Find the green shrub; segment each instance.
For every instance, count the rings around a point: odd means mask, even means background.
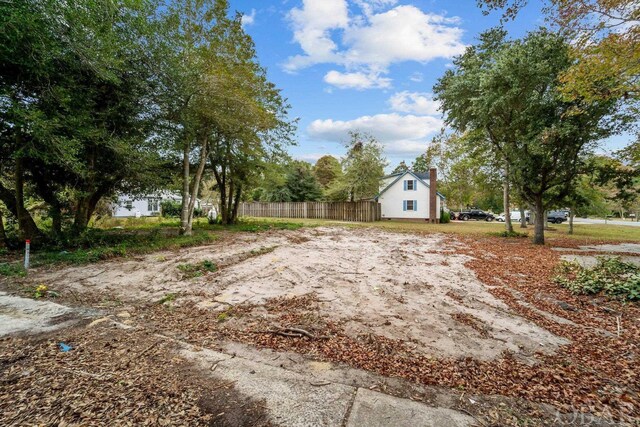
[[[222,220],[221,215],[218,215],[214,217],[212,216],[208,216],[208,222],[210,225],[214,225],[218,224],[218,225],[222,224]]]
[[[0,263],[0,276],[17,277],[22,277],[26,276],[26,271],[21,264],[13,263]]]
[[[164,217],[180,217],[182,208],[182,204],[176,201],[170,200],[165,200],[161,202],[161,215]]]
[[[180,217],[182,209],[182,203],[177,201],[171,200],[165,200],[160,203],[161,209],[161,215],[164,217]],[[203,209],[195,207],[193,214],[194,218],[202,217],[203,213]]]
[[[630,301],[640,301],[640,267],[633,264],[624,262],[618,257],[599,257],[597,265],[591,268],[586,268],[575,262],[563,262],[559,268],[559,273],[553,280],[577,294],[602,294]]]
[[[205,260],[200,263],[194,264],[180,264],[176,267],[182,272],[182,277],[188,279],[202,276],[207,272],[213,272],[217,271],[217,265],[209,260]]]
[[[443,210],[441,210],[440,217],[440,223],[450,223],[451,220],[450,213]]]

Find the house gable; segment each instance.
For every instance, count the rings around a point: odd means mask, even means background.
[[[418,182],[424,185],[428,188],[431,186],[425,181],[417,174],[411,171],[406,171],[397,175],[399,176],[394,180],[379,193],[376,198],[378,198],[384,193],[395,185],[398,181],[403,180],[408,173],[412,178],[413,177],[417,184]],[[445,199],[445,196],[438,192],[435,193],[440,197],[441,200]],[[396,174],[393,174],[386,177],[391,177]]]

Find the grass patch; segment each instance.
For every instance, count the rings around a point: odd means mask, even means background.
[[[222,225],[216,224],[208,225],[206,228],[214,230],[222,230],[244,232],[261,232],[273,230],[297,230],[308,225],[302,222],[278,221],[280,220],[269,218],[271,219],[242,219],[237,224],[229,225]],[[201,221],[197,224],[201,227]]]
[[[598,257],[597,265],[591,268],[586,268],[575,262],[563,262],[559,268],[559,275],[554,278],[555,281],[575,293],[592,295],[601,294],[629,301],[640,301],[640,267],[633,264],[624,262],[618,257]]]
[[[270,218],[268,222],[275,224],[279,222],[287,223],[293,221],[305,227],[331,226],[354,227],[360,228],[365,227],[376,228],[395,232],[428,233],[448,233],[452,234],[486,236],[505,231],[505,223],[480,221],[453,221],[447,224],[435,224],[419,221],[384,220],[375,222],[363,223],[316,219],[302,219]],[[545,237],[550,239],[557,238],[568,238],[586,242],[595,241],[640,241],[640,227],[623,225],[599,224],[574,224],[574,234],[568,234],[568,224],[566,223],[554,225],[554,230],[545,230]],[[526,229],[519,228],[519,224],[514,224],[514,228],[519,232],[532,238],[534,230],[531,224]]]
[[[56,243],[35,249],[32,247],[31,265],[35,267],[52,264],[68,264],[79,265],[92,263],[113,258],[144,254],[165,250],[176,250],[181,248],[208,244],[218,239],[216,231],[245,232],[260,232],[272,230],[296,230],[306,225],[300,222],[277,221],[259,219],[253,220],[243,220],[233,225],[209,225],[205,217],[194,220],[192,236],[179,236],[179,220],[172,218],[150,217],[152,218],[110,218],[102,219],[80,236],[74,237],[67,236]],[[27,274],[17,263],[0,263],[0,276],[22,276]],[[20,251],[10,251],[7,255],[8,259],[15,259],[20,255]]]
[[[194,264],[179,264],[177,267],[178,270],[182,272],[182,278],[189,279],[202,276],[208,272],[214,272],[218,269],[216,264],[209,260],[205,260],[201,262]]]
[[[160,305],[173,302],[177,298],[177,294],[175,293],[171,293],[167,294],[160,299],[158,300],[157,304]]]
[[[217,317],[217,321],[220,323],[224,322],[228,320],[232,317],[232,314],[228,311],[224,311],[220,313],[219,313]]]
[[[32,256],[32,265],[36,266],[59,263],[80,265],[113,258],[150,253],[162,250],[172,250],[211,243],[218,238],[213,234],[205,231],[198,231],[190,236],[181,236],[169,233],[161,233],[158,229],[137,232],[125,231],[111,231],[95,229],[91,229],[76,241],[66,245],[69,249],[44,248],[42,251],[34,252]]]
[[[496,232],[492,232],[488,234],[498,237],[509,238],[525,238],[529,236],[527,233],[522,233],[514,231],[509,232],[505,230],[506,231]]]
[[[17,263],[0,263],[0,276],[15,277],[25,277],[27,273],[22,265]]]

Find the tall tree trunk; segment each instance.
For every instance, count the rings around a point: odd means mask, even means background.
[[[220,195],[219,211],[220,219],[222,224],[227,224],[226,199],[227,189],[226,186],[226,168],[225,164],[221,165],[221,172],[218,171],[215,165],[216,164],[215,160],[211,154],[211,161],[212,167]]]
[[[183,164],[182,187],[182,200],[181,217],[180,234],[187,234],[188,222],[189,222],[188,213],[189,196],[190,170],[190,161],[189,157],[190,151],[190,145],[186,140],[183,149]]]
[[[8,246],[6,232],[4,227],[2,210],[0,210],[0,247],[6,247]]]
[[[238,189],[237,187],[236,192],[234,200],[232,214],[232,223],[236,223],[237,221],[238,212],[239,204],[241,198],[242,192],[242,186],[238,184]]]
[[[24,206],[24,176],[23,159],[21,158],[16,159],[14,180],[15,188],[16,215],[18,222],[21,238],[32,240],[39,240],[42,236],[42,235],[31,215]]]
[[[62,233],[62,215],[60,206],[52,205],[49,210],[52,221],[52,231],[55,236],[60,236]]]
[[[505,170],[503,188],[503,199],[505,219],[505,225],[507,233],[513,233],[513,228],[511,219],[510,208],[510,197],[509,174],[509,166],[507,163],[505,166]]]
[[[520,228],[527,228],[526,214],[525,210],[523,206],[521,206],[520,209],[520,218],[521,216],[520,224]]]
[[[185,235],[192,235],[193,214],[204,169],[206,164],[208,140],[204,138],[201,145],[201,149],[199,163],[194,179],[193,185],[191,191],[187,215],[187,225],[182,234]]]
[[[84,197],[79,197],[76,203],[76,207],[74,217],[73,230],[73,234],[77,236],[87,229],[90,216],[90,196],[82,196]]]
[[[223,174],[218,181],[218,183],[220,194],[220,210],[221,220],[222,224],[227,224],[228,213],[226,209],[227,192],[226,185],[226,178],[223,170]]]
[[[233,207],[234,187],[235,189],[233,179],[229,184],[228,194],[225,208],[226,214],[226,219],[224,224],[229,225],[233,224]]]
[[[543,203],[541,194],[540,196],[536,196],[535,205],[535,214],[534,235],[533,244],[544,245],[545,242],[544,237],[544,230],[545,224],[544,220],[545,215]]]
[[[570,234],[570,235],[574,233],[574,218],[575,214],[574,213],[575,211],[573,207],[571,207],[569,213],[569,229],[568,234]]]

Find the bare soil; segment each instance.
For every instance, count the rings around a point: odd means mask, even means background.
[[[640,374],[636,368],[640,351],[640,306],[573,294],[552,282],[553,268],[565,254],[587,255],[569,245],[564,252],[531,245],[523,239],[469,238],[435,234],[390,233],[374,228],[328,227],[258,233],[229,233],[210,245],[79,266],[38,268],[26,278],[0,281],[0,316],[3,324],[21,325],[19,329],[0,328],[0,406],[14,408],[0,417],[0,424],[20,425],[29,420],[43,424],[73,423],[84,425],[128,425],[271,425],[264,404],[215,379],[215,366],[201,367],[171,342],[233,354],[244,345],[247,359],[293,371],[336,370],[321,379],[367,388],[373,374],[385,384],[398,380],[392,394],[466,412],[481,420],[478,425],[634,425],[640,415]],[[27,302],[12,297],[41,283],[59,295],[54,304],[48,301]],[[187,269],[183,266],[201,266],[205,260],[217,265],[216,271]],[[617,250],[613,246],[584,248],[588,255]],[[61,353],[57,346],[61,340],[75,344],[72,353]],[[288,328],[303,328],[310,336],[292,333]],[[638,249],[634,246],[623,246],[621,254]]]
[[[271,298],[300,296],[314,293],[321,303],[316,314],[321,318],[342,322],[349,335],[373,334],[409,342],[418,350],[439,357],[469,356],[482,360],[493,359],[506,350],[523,359],[529,359],[537,352],[548,353],[568,342],[510,311],[508,306],[492,295],[465,264],[470,257],[458,253],[460,243],[443,235],[434,234],[425,236],[391,233],[373,229],[316,228],[292,232],[288,231],[260,235],[240,234],[228,238],[221,244],[192,248],[176,252],[157,253],[134,259],[47,271],[38,271],[32,279],[64,294],[72,291],[79,295],[110,295],[128,305],[157,301],[169,293],[179,293],[177,304],[189,300],[196,301],[200,307],[215,310],[248,302],[261,305]],[[198,263],[208,259],[219,265],[219,271],[198,278],[184,279],[177,265]]]

